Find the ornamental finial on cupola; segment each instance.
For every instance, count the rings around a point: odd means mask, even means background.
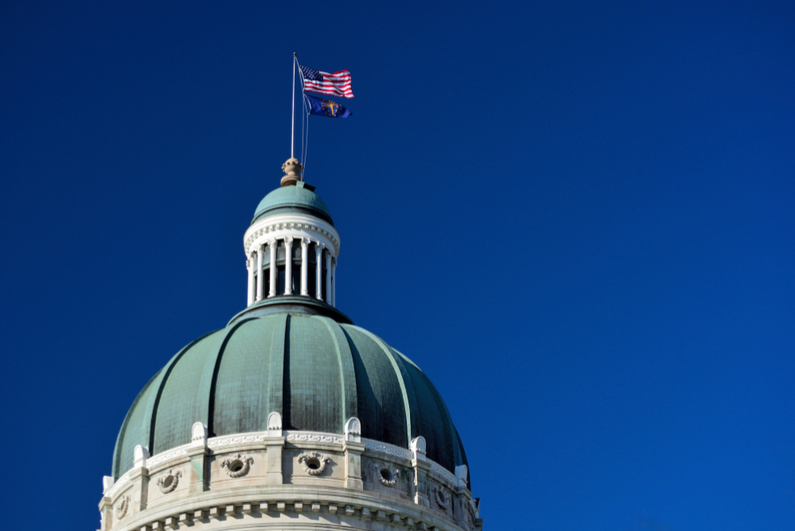
[[[295,158],[291,157],[281,166],[285,174],[281,179],[281,186],[295,186],[297,182],[301,181],[302,179],[300,175],[303,171],[303,167],[299,161]]]

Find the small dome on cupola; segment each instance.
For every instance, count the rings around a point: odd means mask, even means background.
[[[333,222],[329,211],[322,199],[314,192],[315,188],[298,178],[302,169],[300,164],[296,159],[292,158],[283,165],[286,174],[282,179],[282,185],[265,196],[259,204],[253,217],[252,224],[264,217],[279,213],[303,213],[316,216],[328,222],[333,226]]]

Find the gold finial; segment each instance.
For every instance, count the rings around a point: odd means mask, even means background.
[[[282,166],[282,169],[285,174],[281,179],[281,186],[294,186],[301,179],[300,175],[303,170],[303,167],[297,159],[291,156]]]

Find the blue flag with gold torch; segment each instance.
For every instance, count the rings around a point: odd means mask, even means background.
[[[342,105],[332,100],[323,99],[304,94],[307,104],[307,108],[310,114],[314,115],[338,118],[346,118],[352,114],[351,111]]]

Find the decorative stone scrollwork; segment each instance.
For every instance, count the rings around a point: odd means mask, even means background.
[[[447,510],[450,504],[452,497],[448,491],[443,487],[439,485],[434,484],[432,488],[433,492],[433,499],[438,506],[443,510]]]
[[[301,432],[297,433],[288,433],[286,439],[289,441],[312,442],[320,442],[337,444],[341,444],[345,441],[343,438],[321,433],[304,433]]]
[[[115,508],[115,514],[116,518],[120,520],[126,516],[131,500],[129,495],[122,497],[120,502]]]
[[[332,461],[329,457],[316,452],[302,454],[298,457],[298,461],[309,475],[320,475],[325,471],[327,464]]]
[[[230,456],[221,462],[221,467],[226,469],[226,471],[229,477],[234,478],[245,476],[250,470],[251,465],[254,461],[253,457],[249,456],[244,456],[238,453],[237,456]]]
[[[382,465],[377,463],[373,463],[372,466],[374,474],[383,486],[393,488],[397,483],[400,477],[400,469],[386,465]]]
[[[170,470],[167,476],[158,479],[157,484],[159,488],[162,493],[167,494],[173,492],[177,487],[180,479],[182,475],[181,471],[174,472]]]

